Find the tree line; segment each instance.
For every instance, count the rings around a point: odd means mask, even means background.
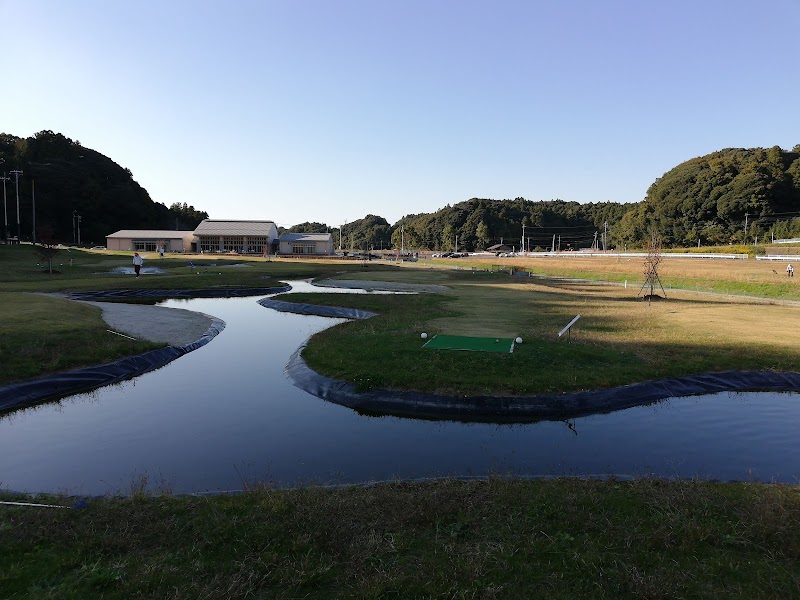
[[[602,202],[582,203],[560,200],[496,199],[474,198],[446,206],[434,212],[406,215],[392,225],[383,217],[371,214],[338,228],[310,220],[282,231],[332,234],[337,248],[360,251],[392,248],[412,250],[475,251],[502,245],[518,250],[643,248],[656,232],[665,248],[694,245],[747,244],[779,238],[800,237],[800,143],[789,152],[779,148],[729,148],[686,161],[668,171],[651,185],[641,203]],[[20,234],[23,240],[33,238],[33,204],[35,199],[38,226],[45,226],[62,242],[76,241],[76,216],[80,216],[81,242],[101,243],[109,233],[122,229],[194,229],[209,213],[177,201],[168,207],[152,200],[146,190],[133,179],[132,173],[109,158],[58,133],[44,130],[27,139],[0,133],[0,171],[6,172],[8,232],[2,235],[16,235],[16,171],[19,171]]]

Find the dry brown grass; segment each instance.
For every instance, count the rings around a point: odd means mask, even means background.
[[[800,278],[787,278],[785,272],[785,263],[768,261],[683,258],[669,258],[668,254],[663,254],[663,259],[659,266],[659,275],[666,284],[672,278],[687,278],[703,280],[720,280],[773,283],[777,281],[794,283],[800,287]],[[453,264],[465,265],[492,264],[531,268],[534,272],[551,270],[564,272],[587,271],[628,276],[641,282],[644,259],[640,257],[615,257],[610,255],[606,257],[550,257],[546,258],[528,257],[502,258],[469,257]]]

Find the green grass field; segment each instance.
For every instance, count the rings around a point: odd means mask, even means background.
[[[256,488],[244,495],[213,497],[143,497],[91,500],[83,511],[0,506],[0,598],[120,598],[567,598],[791,598],[800,592],[800,496],[796,487],[650,480],[625,482],[566,479],[525,482],[493,478],[488,481],[384,484],[379,486],[281,491]],[[70,499],[45,497],[32,500],[70,504]]]
[[[303,352],[307,361],[316,371],[353,382],[361,389],[383,388],[480,395],[518,395],[604,388],[653,379],[733,369],[795,370],[800,358],[800,332],[788,326],[799,306],[742,298],[730,298],[673,290],[667,301],[647,303],[637,299],[638,288],[532,278],[512,278],[504,274],[470,271],[411,270],[377,274],[389,280],[416,282],[448,285],[449,293],[406,296],[286,295],[284,300],[349,306],[376,311],[380,316],[364,321],[348,323],[315,335]],[[512,354],[465,352],[429,352],[422,349],[421,334],[525,339]],[[567,339],[556,334],[577,314],[582,316]],[[350,275],[346,278],[377,276]]]
[[[800,596],[800,496],[797,486],[657,480],[603,481],[569,479],[525,481],[493,477],[487,481],[384,484],[370,487],[276,490],[248,481],[243,495],[212,497],[145,496],[142,479],[132,481],[129,498],[91,499],[81,511],[0,504],[0,598],[419,598],[786,598]],[[193,275],[182,259],[165,259],[166,275],[140,278],[93,274],[130,260],[125,256],[77,252],[71,269],[49,277],[31,262],[30,248],[0,248],[0,364],[6,381],[69,368],[143,350],[120,337],[108,337],[109,347],[94,344],[104,326],[97,308],[23,292],[108,289],[138,285],[162,288],[270,284],[285,278],[318,276],[448,285],[447,293],[408,295],[291,295],[287,299],[377,310],[379,317],[344,324],[315,336],[305,353],[309,362],[321,371],[356,382],[361,388],[394,387],[441,391],[510,394],[601,387],[660,376],[732,368],[796,370],[800,340],[792,325],[798,305],[779,301],[797,297],[796,288],[750,263],[713,276],[694,267],[664,278],[666,283],[712,281],[714,286],[750,294],[761,285],[772,302],[725,298],[669,289],[669,301],[649,304],[636,300],[636,289],[533,278],[522,279],[486,272],[277,261]],[[424,350],[421,333],[526,339],[513,354]],[[550,265],[553,274],[582,273],[600,281],[632,277],[634,264],[619,272],[609,264]],[[55,496],[29,497],[0,492],[0,500],[71,505],[75,499]],[[556,333],[576,314],[582,315],[569,343]],[[73,350],[89,348],[97,354],[76,356]]]

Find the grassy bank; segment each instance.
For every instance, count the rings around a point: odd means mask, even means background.
[[[303,278],[365,269],[358,263],[351,263],[247,260],[237,257],[169,256],[162,260],[146,254],[145,266],[155,266],[164,271],[160,274],[143,276],[137,279],[133,275],[110,273],[115,268],[132,266],[130,253],[91,252],[72,249],[62,251],[54,261],[55,272],[51,274],[44,270],[34,248],[28,245],[4,246],[0,247],[0,283],[3,291],[0,296],[0,385],[75,368],[107,363],[126,356],[132,356],[164,345],[130,340],[108,333],[99,309],[65,300],[15,292],[61,292],[114,289],[215,289],[229,287],[271,288],[283,285],[282,279]]]
[[[79,367],[107,363],[122,357],[139,354],[164,345],[132,340],[107,332],[108,326],[102,318],[100,308],[47,296],[18,293],[0,293],[0,309],[3,315],[0,321],[0,385]]]
[[[368,488],[259,490],[228,497],[168,497],[90,500],[83,511],[0,506],[0,596],[4,598],[413,598],[774,598],[800,595],[800,496],[796,487],[647,480],[627,482],[566,479],[528,482],[499,479],[477,482],[444,481],[427,484],[387,484]],[[37,502],[70,504],[65,498],[36,498]]]
[[[795,319],[797,306],[671,291],[669,301],[647,303],[637,299],[638,288],[522,278],[487,272],[410,270],[378,274],[387,279],[447,285],[451,290],[446,294],[405,296],[295,294],[283,297],[287,300],[365,308],[380,314],[372,319],[348,323],[316,334],[303,353],[308,363],[319,372],[356,383],[362,388],[394,388],[462,394],[515,395],[603,388],[666,377],[726,370],[796,370],[800,353],[800,332],[786,325]],[[491,337],[521,337],[526,341],[511,354],[426,350],[419,333]],[[556,334],[576,315],[582,315],[569,340]]]
[[[350,261],[299,261],[286,259],[266,261],[258,257],[191,255],[169,255],[160,260],[155,253],[144,253],[144,267],[157,267],[164,272],[157,274],[147,274],[137,279],[131,274],[113,274],[111,270],[121,267],[132,268],[132,254],[101,251],[63,250],[54,261],[55,272],[51,275],[45,270],[33,247],[28,245],[0,246],[0,280],[4,291],[30,291],[61,292],[110,289],[200,289],[226,287],[274,287],[280,285],[280,279],[302,279],[351,270],[357,271],[367,269],[361,263]]]

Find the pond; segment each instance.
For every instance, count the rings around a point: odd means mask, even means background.
[[[524,477],[555,476],[636,476],[652,474],[667,477],[796,482],[800,473],[800,449],[794,424],[800,422],[800,393],[726,393],[669,400],[657,404],[562,422],[519,424],[468,423],[365,416],[303,392],[287,382],[282,371],[292,353],[309,335],[342,320],[280,313],[261,307],[253,296],[244,298],[169,300],[161,305],[190,309],[217,316],[227,323],[225,330],[210,343],[159,370],[120,384],[8,414],[0,418],[0,488],[31,492],[46,491],[89,495],[127,492],[146,477],[151,488],[175,493],[238,490],[257,481],[283,486],[454,476],[514,475]]]

